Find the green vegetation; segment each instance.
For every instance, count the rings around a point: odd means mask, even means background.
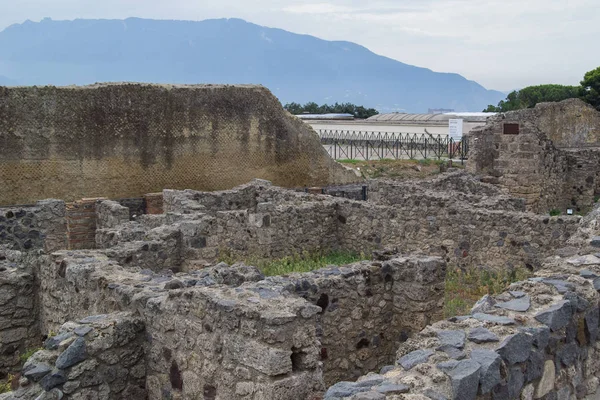
[[[583,89],[582,99],[587,102],[593,106],[598,110],[600,110],[600,67],[588,72],[584,75],[584,79],[580,83]]]
[[[15,377],[13,375],[9,374],[5,381],[3,382],[0,381],[0,394],[7,393],[11,391],[12,389],[12,383]]]
[[[549,84],[526,87],[520,90],[516,90],[509,93],[506,99],[499,102],[497,106],[489,105],[483,112],[504,112],[534,107],[537,103],[546,102],[556,102],[571,98],[580,98],[600,110],[600,66],[594,70],[587,72],[584,77],[579,86],[569,86],[553,84]]]
[[[223,251],[219,260],[231,264],[242,261],[247,265],[253,265],[259,268],[264,275],[271,276],[283,275],[295,272],[307,272],[316,270],[331,265],[344,265],[359,261],[369,259],[363,254],[358,254],[346,252],[313,253],[305,252],[291,256],[273,260],[269,260],[256,258],[237,259]]]
[[[558,216],[562,214],[560,210],[556,209],[553,209],[549,211],[549,215],[552,216]]]
[[[34,348],[28,349],[23,353],[19,356],[21,363],[25,363],[33,354],[42,349],[41,347],[37,348]]]
[[[361,160],[353,159],[341,159],[336,161],[347,164],[357,164],[361,162]]]
[[[350,114],[356,116],[354,118],[365,119],[380,113],[372,108],[366,108],[362,106],[358,106],[351,103],[341,103],[343,104],[336,103],[332,105],[324,104],[320,106],[314,102],[309,102],[303,105],[293,102],[285,104],[284,109],[295,115],[306,113],[313,114],[324,114],[328,113],[345,114]]]
[[[532,276],[531,272],[523,268],[506,271],[495,272],[482,269],[471,268],[466,270],[462,270],[458,268],[448,270],[445,283],[444,317],[448,318],[453,316],[469,314],[470,310],[473,306],[483,295],[490,294],[498,294],[506,290],[511,283],[524,280]]]

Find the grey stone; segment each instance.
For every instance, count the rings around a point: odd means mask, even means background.
[[[582,312],[588,309],[590,305],[588,301],[574,292],[568,292],[564,294],[564,299],[569,301],[571,305],[573,313],[580,312]]]
[[[590,241],[590,245],[594,247],[600,247],[600,236],[594,236]]]
[[[533,344],[539,349],[544,349],[547,347],[550,336],[550,329],[546,326],[541,326],[537,327],[524,327],[520,328],[520,331],[525,332],[533,336]]]
[[[401,384],[384,383],[374,388],[376,390],[380,393],[387,394],[396,394],[407,393],[410,389],[407,385]]]
[[[522,297],[520,297],[509,301],[496,303],[495,307],[519,312],[523,312],[527,311],[530,307],[530,297],[526,295]]]
[[[164,289],[169,290],[180,289],[185,287],[185,284],[179,280],[178,279],[175,279],[171,280],[164,285]]]
[[[572,316],[572,310],[571,305],[569,301],[563,300],[545,310],[542,311],[535,315],[535,319],[544,324],[548,326],[553,332],[559,330],[564,327],[568,324]]]
[[[357,386],[363,387],[371,387],[382,383],[385,379],[382,375],[376,374],[371,374],[373,375],[364,376],[358,379],[356,383]]]
[[[529,358],[526,363],[526,367],[525,376],[526,382],[530,382],[539,378],[542,377],[545,359],[544,351],[539,350],[537,351],[532,351]]]
[[[478,344],[492,342],[498,342],[499,340],[498,336],[493,333],[487,329],[482,327],[478,327],[473,329],[469,332],[468,339],[473,342]]]
[[[567,292],[567,291],[571,291],[575,289],[575,285],[567,281],[562,280],[558,279],[543,279],[542,282],[546,284],[551,285],[555,287],[559,293],[563,294]]]
[[[98,314],[100,315],[95,315],[86,317],[78,321],[78,322],[82,324],[86,324],[90,323],[97,322],[105,320],[110,317],[106,314]]]
[[[471,314],[481,313],[485,313],[491,310],[493,310],[494,305],[496,304],[496,300],[490,296],[488,295],[484,295],[481,299],[477,301],[477,303],[473,306],[471,310]]]
[[[354,382],[349,382],[343,381],[335,384],[328,389],[324,396],[324,400],[338,398],[349,397],[357,393],[366,392],[371,389],[368,387],[361,387],[357,386]]]
[[[562,364],[568,367],[574,364],[578,357],[579,353],[579,349],[576,343],[569,343],[564,345],[557,351],[557,355],[558,359],[562,362]]]
[[[434,354],[434,351],[428,349],[426,350],[420,349],[407,354],[399,359],[397,362],[400,365],[406,370],[410,370],[415,366],[422,363],[427,362],[430,356]]]
[[[480,363],[470,359],[468,360],[454,361],[438,364],[438,368],[448,375],[451,379],[453,395],[453,400],[471,400],[476,399],[479,383],[479,372],[481,368]]]
[[[508,390],[508,394],[510,399],[517,399],[520,397],[520,393],[523,387],[524,383],[524,375],[522,370],[519,366],[515,366],[510,368],[508,380],[507,384]]]
[[[445,352],[448,356],[449,358],[453,359],[458,360],[466,358],[466,354],[464,351],[452,346],[446,345],[445,345],[438,347],[436,350]]]
[[[510,295],[514,297],[515,298],[521,298],[527,295],[525,292],[521,291],[509,291]]]
[[[460,349],[464,347],[466,335],[464,331],[456,330],[445,330],[436,332],[439,340],[440,340],[441,346],[451,346]]]
[[[62,353],[58,357],[56,361],[56,367],[60,369],[65,369],[70,367],[86,359],[87,355],[85,339],[79,336],[74,342],[70,344],[68,348]]]
[[[65,383],[67,379],[63,371],[62,371],[56,369],[43,377],[39,383],[42,388],[47,392],[56,387]]]
[[[395,366],[393,365],[388,365],[381,368],[379,374],[383,375],[395,369]]]
[[[517,363],[523,362],[529,358],[533,341],[533,337],[526,333],[520,332],[506,337],[497,349],[498,354],[511,365]]]
[[[53,350],[57,349],[59,344],[63,341],[73,336],[73,332],[67,332],[51,337],[49,337],[44,343],[44,347],[48,350]]]
[[[593,343],[597,340],[599,330],[600,322],[600,309],[595,306],[587,311],[584,318],[585,320],[585,329],[588,340]]]
[[[596,291],[600,291],[600,276],[599,278],[595,278],[593,281],[593,286]]]
[[[377,392],[365,392],[363,393],[359,393],[354,395],[349,399],[354,400],[385,400],[386,396],[384,394]]]
[[[580,276],[587,279],[593,279],[598,277],[598,275],[591,271],[586,269],[584,269],[580,271]]]
[[[512,319],[508,317],[492,315],[491,314],[479,313],[475,313],[474,315],[473,313],[473,318],[483,322],[488,322],[500,325],[514,325],[516,322]]]
[[[481,367],[480,372],[480,394],[485,394],[490,393],[495,386],[502,382],[502,378],[500,372],[500,368],[502,361],[499,355],[495,351],[484,349],[476,349],[471,352],[471,359],[479,363]]]
[[[432,389],[428,388],[423,393],[425,396],[432,400],[448,400],[447,397],[437,392]]]
[[[50,365],[43,363],[37,363],[32,365],[24,371],[23,375],[27,378],[35,382],[37,382],[45,376],[52,371],[52,367]]]
[[[84,327],[79,327],[75,329],[74,328],[74,332],[77,336],[81,336],[82,337],[86,335],[93,330],[93,328],[88,326],[82,326]]]

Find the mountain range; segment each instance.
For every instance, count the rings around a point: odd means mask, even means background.
[[[323,40],[315,37],[257,25],[238,19],[219,19],[200,21],[153,20],[134,18],[122,20],[91,20],[55,21],[47,18],[39,22],[28,21],[10,26],[0,33],[0,85],[64,85],[122,81],[165,83],[250,83],[266,85],[283,103],[313,101],[319,103],[350,102],[384,111],[427,112],[427,108],[449,108],[458,111],[478,111],[505,98],[503,93],[488,89],[455,73],[441,73],[403,63],[374,53],[364,47],[351,42]]]

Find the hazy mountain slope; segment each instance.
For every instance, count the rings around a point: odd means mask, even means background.
[[[364,47],[348,42],[331,42],[278,29],[267,28],[236,19],[209,20],[200,22],[149,20],[131,18],[126,20],[91,20],[27,22],[11,26],[0,33],[0,73],[24,84],[83,84],[104,81],[133,81],[187,83],[253,83],[267,85],[283,102],[294,101],[338,102],[349,101],[386,110],[392,108],[418,112],[426,111],[429,107],[479,111],[489,104],[495,104],[505,96],[499,92],[487,90],[480,85],[457,74],[437,73],[376,55]]]

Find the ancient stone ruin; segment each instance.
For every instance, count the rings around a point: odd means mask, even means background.
[[[600,113],[591,106],[578,99],[571,99],[556,103],[541,103],[534,108],[500,114],[490,119],[485,126],[474,130],[469,135],[470,151],[467,169],[475,174],[483,176],[485,181],[496,184],[507,189],[515,196],[526,200],[528,209],[542,214],[554,209],[564,213],[568,209],[582,213],[589,212],[600,194]]]
[[[526,112],[495,117],[474,138],[469,169],[486,172],[479,175],[455,169],[422,181],[367,181],[349,185],[307,190],[283,188],[258,178],[225,191],[136,189],[132,196],[39,201],[32,205],[0,207],[0,377],[13,374],[11,393],[0,394],[0,399],[119,399],[288,400],[593,399],[600,395],[600,345],[597,340],[600,327],[600,206],[585,215],[552,216],[540,211],[566,200],[566,192],[541,185],[528,198],[508,183],[508,170],[500,167],[511,150],[522,160],[536,137],[532,159],[550,167],[550,158],[563,154]],[[528,269],[533,277],[512,284],[501,294],[484,296],[467,315],[443,319],[446,273],[451,269],[502,271],[520,268]],[[368,260],[309,272],[267,277],[255,266],[222,260],[273,259],[291,255],[334,251],[360,253]],[[572,178],[563,175],[553,180],[556,189]],[[550,174],[534,168],[529,175]],[[500,128],[519,133],[499,133]]]

